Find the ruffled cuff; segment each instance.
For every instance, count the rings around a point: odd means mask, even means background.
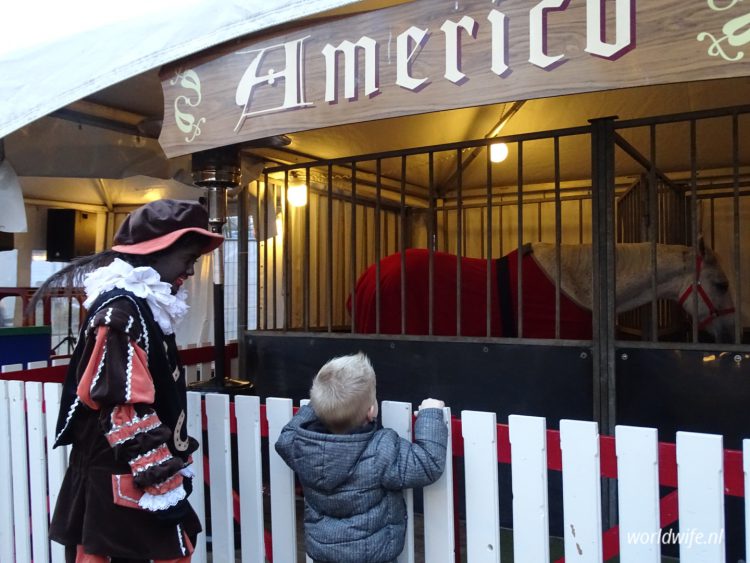
[[[187,494],[183,486],[179,484],[179,486],[163,494],[155,495],[147,492],[139,499],[138,503],[141,508],[153,512],[170,508],[174,506],[186,498]]]
[[[194,471],[192,463],[190,463],[190,464],[184,467],[180,470],[180,474],[191,479],[195,477],[195,471]]]

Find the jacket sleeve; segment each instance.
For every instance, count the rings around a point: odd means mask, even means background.
[[[442,409],[430,408],[419,411],[415,427],[415,443],[399,438],[392,462],[387,466],[382,478],[382,484],[385,488],[393,490],[426,486],[438,480],[444,471],[445,464],[448,432]]]
[[[134,484],[145,492],[138,503],[142,508],[154,512],[170,508],[187,497],[183,485],[183,473],[187,476],[189,469],[182,470],[187,465],[179,456],[173,456],[167,445],[172,437],[172,430],[161,422],[153,407],[155,391],[145,348],[148,341],[135,306],[124,300],[118,300],[94,314],[87,329],[87,347],[90,351],[77,388],[77,396],[90,408],[100,412],[100,423],[103,434],[114,451],[115,457],[129,463]]]
[[[313,421],[316,417],[314,410],[308,405],[302,406],[289,422],[283,428],[275,445],[276,451],[289,467],[295,470],[293,459],[293,444],[295,436],[297,430],[302,424]]]

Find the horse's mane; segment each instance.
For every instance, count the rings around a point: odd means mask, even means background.
[[[652,266],[652,247],[650,243],[626,243],[616,245],[616,292],[618,309],[626,310],[631,307],[634,300],[643,300],[642,293],[650,281]],[[593,289],[591,283],[592,259],[591,245],[560,245],[561,288],[572,300],[587,308],[591,308],[593,301]],[[657,284],[664,286],[677,276],[686,272],[687,257],[692,253],[688,246],[656,244],[657,272]],[[532,248],[535,259],[554,281],[556,275],[556,245],[548,243],[533,243]]]

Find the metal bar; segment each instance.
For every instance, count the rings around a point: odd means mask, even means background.
[[[305,188],[307,204],[305,208],[304,216],[305,220],[304,239],[303,276],[303,286],[302,290],[303,306],[303,328],[306,332],[309,328],[310,312],[310,213],[310,207],[311,203],[309,195],[310,169],[308,166],[305,170]]]
[[[262,212],[261,208],[260,183],[259,179],[256,179],[256,196],[257,216],[257,225],[254,219],[253,228],[255,237],[256,253],[256,301],[255,314],[256,318],[255,326],[256,330],[261,328],[261,311],[265,312],[266,308],[264,302],[261,309],[261,283],[265,288],[265,283],[262,283],[261,256],[260,250],[262,237],[260,234],[260,218]],[[262,326],[265,328],[265,324]]]
[[[614,228],[614,178],[615,162],[614,117],[591,120],[592,128],[592,233],[593,333],[594,338],[592,343],[593,361],[594,415],[603,433],[613,435],[616,422],[616,389],[615,348],[616,296]],[[608,528],[617,522],[617,496],[615,484],[611,481],[603,484],[602,501],[605,508],[603,524]]]
[[[651,341],[658,341],[658,323],[659,317],[658,312],[657,289],[658,267],[656,250],[658,226],[657,222],[659,217],[657,195],[658,187],[656,173],[656,162],[657,154],[656,145],[657,141],[655,125],[651,125],[649,129],[650,135],[650,156],[651,166],[648,173],[649,190],[648,194],[649,198],[649,223],[648,228],[649,232],[648,237],[650,244],[650,258],[652,275],[651,280],[651,289],[652,293],[651,308],[651,317],[650,321],[651,327]]]
[[[456,156],[456,166],[457,198],[456,251],[456,335],[461,336],[462,304],[461,294],[462,286],[462,257],[464,253],[462,247],[464,238],[463,235],[463,219],[462,196],[463,173],[462,168],[462,152],[458,150]]]
[[[523,142],[517,143],[517,246],[517,309],[518,313],[517,320],[517,334],[519,338],[523,338],[523,272],[522,274],[523,235]]]
[[[399,239],[400,265],[401,270],[400,281],[401,324],[401,334],[406,334],[406,315],[407,311],[406,290],[406,275],[406,230],[407,228],[405,206],[405,190],[407,170],[407,157],[402,155],[401,162],[401,197],[400,220],[400,229],[401,235]]]
[[[592,192],[592,244],[593,258],[592,279],[594,300],[593,305],[594,339],[593,343],[594,363],[595,415],[604,433],[613,434],[616,420],[616,401],[614,347],[615,295],[615,255],[613,231],[614,143],[614,118],[601,118],[592,121],[592,178],[594,185]]]
[[[352,200],[350,210],[351,214],[350,229],[350,280],[351,312],[351,332],[355,334],[356,306],[356,206],[354,202],[354,198],[356,194],[356,164],[352,162],[351,184]]]
[[[282,277],[285,281],[286,289],[285,316],[284,328],[288,330],[293,327],[292,320],[293,322],[292,313],[294,309],[294,293],[292,260],[293,256],[293,239],[294,233],[290,225],[291,219],[291,212],[287,197],[288,193],[288,177],[287,175],[281,198],[281,205],[284,211],[283,218],[283,259],[284,269]]]
[[[498,209],[498,238],[499,252],[499,256],[504,256],[504,245],[503,222],[503,202],[499,202]]]
[[[332,165],[328,164],[328,175],[327,189],[328,191],[327,204],[328,215],[327,230],[327,274],[326,278],[327,306],[327,313],[326,318],[328,333],[332,332],[333,316],[333,221],[333,200],[332,196],[333,190],[333,186]]]
[[[380,330],[381,304],[381,269],[380,265],[381,253],[381,232],[380,199],[382,162],[379,158],[376,163],[376,202],[374,220],[375,254],[376,278],[376,282],[375,301],[376,305],[375,316],[375,332],[379,334]]]
[[[486,275],[486,336],[491,337],[492,303],[492,268],[493,254],[492,249],[493,227],[492,210],[493,212],[492,199],[492,162],[490,158],[490,147],[488,144],[485,151],[486,161],[486,199],[487,215],[486,220],[487,224],[486,235],[487,254]]]
[[[734,280],[735,295],[736,299],[734,321],[734,328],[735,344],[741,344],[742,332],[741,322],[742,316],[742,295],[741,272],[741,263],[740,258],[741,254],[740,219],[739,184],[739,125],[738,116],[735,112],[732,117],[732,157],[734,173],[733,216],[733,242]]]
[[[428,223],[428,328],[429,326],[428,335],[433,336],[434,314],[434,254],[436,243],[436,220],[435,197],[434,174],[434,153],[429,151],[428,156],[429,180],[429,201],[430,215]]]
[[[582,218],[583,212],[583,199],[579,199],[578,212],[579,210],[579,244],[583,244],[583,222]]]
[[[542,242],[542,202],[536,202],[537,214],[537,242]]]
[[[247,378],[246,365],[246,342],[244,334],[248,327],[248,293],[249,255],[248,251],[249,245],[249,228],[248,224],[249,208],[249,186],[246,182],[238,193],[238,236],[237,281],[238,285],[237,300],[237,330],[238,352],[238,362],[239,378]]]
[[[692,293],[693,297],[692,308],[693,312],[692,333],[692,342],[698,342],[698,295],[697,290],[698,282],[697,259],[698,229],[697,185],[697,131],[696,122],[694,119],[690,121],[690,161],[691,177],[690,181],[691,229],[692,252],[693,258],[692,262],[693,272],[693,280]]]
[[[730,107],[679,113],[660,116],[619,121],[616,124],[615,129],[618,130],[629,128],[645,126],[697,120],[728,116],[737,114],[750,113],[750,105],[740,105]]]
[[[264,273],[263,278],[263,305],[264,317],[263,328],[268,330],[268,273],[269,269],[268,250],[269,231],[268,218],[268,207],[269,179],[268,174],[264,174],[263,201],[263,236],[265,239],[263,243],[264,251],[263,269]],[[275,263],[274,265],[274,276],[275,274]],[[258,191],[260,198],[260,188]],[[275,323],[273,328],[276,328]]]
[[[313,167],[318,167],[330,163],[334,165],[345,165],[354,164],[365,161],[375,161],[379,159],[398,158],[402,156],[413,156],[422,154],[457,150],[484,146],[488,143],[488,139],[478,139],[461,142],[418,147],[414,148],[370,153],[328,160],[318,160],[305,163]],[[508,144],[527,141],[547,139],[552,136],[565,136],[586,135],[590,133],[590,126],[579,126],[570,128],[542,131],[537,132],[499,137],[495,138],[492,142],[504,142]],[[272,167],[265,170],[269,173],[280,173],[286,170],[298,168],[300,164],[292,164],[288,165]]]
[[[493,202],[493,207],[497,208],[508,207],[515,207],[517,204],[517,200],[518,194],[514,192],[510,194],[503,194],[504,197],[514,197],[514,200],[500,201]],[[574,196],[562,196],[560,201],[575,201],[580,200],[587,201],[591,199],[590,195],[578,195]],[[480,203],[462,204],[462,208],[465,210],[478,209],[483,209],[487,206],[485,202]],[[539,203],[549,203],[551,200],[547,198],[538,198],[528,199],[524,198],[524,202],[526,205]],[[445,204],[444,209],[448,211],[457,209],[457,204]]]
[[[654,164],[647,159],[631,144],[617,133],[615,133],[615,139],[616,143],[621,149],[646,170],[650,172],[653,168],[655,174],[669,187],[673,187],[675,184],[667,175],[657,168],[656,168]],[[653,123],[650,127],[654,127]]]
[[[560,187],[560,156],[559,137],[554,137],[554,153],[555,197],[555,243],[556,247],[555,252],[556,267],[555,276],[555,338],[560,338],[561,324],[560,302],[561,286],[561,260],[562,226],[561,200]]]

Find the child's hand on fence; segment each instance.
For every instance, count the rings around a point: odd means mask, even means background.
[[[442,409],[445,405],[444,401],[430,398],[426,398],[428,399],[424,399],[418,408],[418,410],[429,408],[438,408]]]

